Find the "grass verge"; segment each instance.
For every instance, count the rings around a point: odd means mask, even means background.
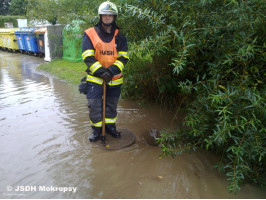
[[[80,83],[80,79],[87,75],[87,74],[85,71],[87,67],[86,67],[85,63],[81,62],[78,62],[76,63],[65,60],[59,59],[57,59],[50,62],[46,63],[40,65],[37,69],[41,71],[45,71],[53,75],[70,83],[76,84]]]

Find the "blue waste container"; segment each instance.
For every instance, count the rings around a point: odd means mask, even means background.
[[[26,51],[29,55],[31,54],[38,55],[39,53],[37,42],[37,40],[36,36],[34,32],[35,28],[22,28],[18,31],[16,31],[16,35],[22,36],[21,37],[21,49]],[[22,40],[24,40],[25,46],[23,46],[23,44]]]
[[[37,30],[34,28],[29,28],[29,29],[24,32],[26,32],[26,36],[25,38],[26,44],[29,54],[30,54],[34,53],[32,54],[37,55],[39,54],[39,51],[37,41],[36,34],[35,36],[34,30]]]
[[[24,35],[25,33],[22,28],[16,31],[15,32],[15,33],[17,40],[20,52],[22,53],[26,53],[28,51],[27,49],[25,35]]]

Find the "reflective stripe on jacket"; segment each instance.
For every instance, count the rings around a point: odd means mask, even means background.
[[[87,81],[90,82],[91,82],[102,85],[103,83],[103,79],[90,75],[87,75]],[[119,85],[123,83],[123,77],[119,78],[114,80],[112,80],[108,83],[107,84],[111,86]]]

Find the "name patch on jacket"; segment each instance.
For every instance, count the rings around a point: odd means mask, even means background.
[[[114,55],[114,51],[107,51],[101,50],[99,51],[101,55]]]

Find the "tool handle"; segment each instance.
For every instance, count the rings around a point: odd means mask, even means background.
[[[105,137],[105,121],[106,107],[106,84],[104,80],[103,83],[103,112],[102,127],[102,136]]]

